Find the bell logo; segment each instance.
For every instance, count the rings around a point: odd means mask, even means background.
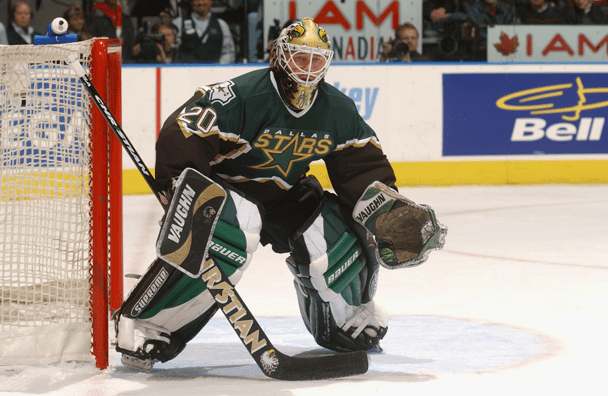
[[[550,140],[558,142],[565,142],[574,140],[579,141],[599,141],[601,136],[605,120],[602,116],[595,118],[581,118],[578,126],[572,123],[563,122],[554,124],[547,127],[547,122],[541,118],[520,118],[516,119],[511,138],[513,142],[537,141],[545,137]]]

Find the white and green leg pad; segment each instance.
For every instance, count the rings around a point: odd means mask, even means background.
[[[387,330],[388,314],[372,300],[376,290],[379,265],[373,257],[369,257],[366,245],[365,234],[348,226],[341,213],[335,196],[326,192],[323,200],[311,218],[290,240],[292,254],[287,260],[288,266],[294,275],[300,310],[306,326],[319,345],[337,351],[369,350],[376,347]]]
[[[185,347],[186,343],[200,331],[217,310],[215,302],[201,278],[193,278],[173,265],[157,259],[140,279],[131,292],[116,316],[117,351],[123,353],[123,363],[133,368],[146,371],[147,365],[142,363],[138,368],[138,360],[147,361],[149,367],[155,361],[164,362],[173,358]],[[198,244],[193,243],[191,249],[207,249],[228,276],[233,284],[237,283],[248,266],[259,243],[262,219],[258,206],[235,191],[226,188],[226,198],[209,243],[205,240]]]

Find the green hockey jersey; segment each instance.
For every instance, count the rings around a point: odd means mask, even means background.
[[[351,209],[367,186],[375,180],[395,188],[395,176],[375,133],[360,116],[352,100],[334,87],[324,82],[320,83],[309,107],[298,113],[286,107],[279,95],[272,71],[266,67],[221,83],[199,88],[193,97],[171,115],[164,124],[156,145],[156,177],[163,188],[169,189],[173,178],[177,177],[185,167],[192,167],[207,175],[215,174],[262,204],[279,200],[308,172],[311,161],[324,160],[334,190]]]

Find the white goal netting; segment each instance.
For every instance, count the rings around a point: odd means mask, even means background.
[[[91,359],[90,268],[91,201],[90,194],[90,122],[91,104],[79,80],[62,61],[70,54],[78,53],[83,67],[88,70],[91,54],[91,41],[70,44],[39,46],[0,46],[0,176],[2,183],[0,202],[0,364],[31,364],[58,361]]]

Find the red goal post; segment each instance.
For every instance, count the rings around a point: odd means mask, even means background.
[[[104,369],[109,365],[109,314],[120,307],[123,297],[122,266],[122,148],[77,77],[63,61],[71,54],[77,54],[87,73],[119,122],[121,118],[121,46],[118,40],[95,39],[76,43],[36,46],[0,46],[0,177],[2,181],[0,206],[0,365],[31,365],[67,361],[95,361],[97,367]]]

